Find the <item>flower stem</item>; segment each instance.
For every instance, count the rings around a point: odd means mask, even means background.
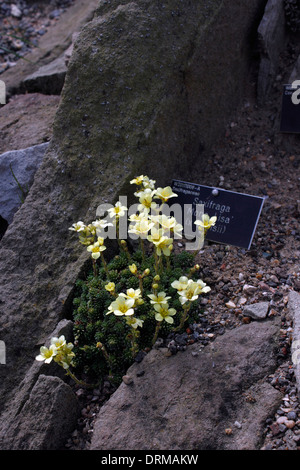
[[[143,294],[143,279],[141,275],[138,276],[139,282],[139,286],[141,293],[142,296]]]
[[[87,388],[95,388],[100,384],[89,384],[82,380],[80,380],[72,373],[70,369],[67,369],[66,374],[67,375],[71,377],[75,382],[77,384],[83,386]]]
[[[102,252],[100,254],[101,258],[106,274],[109,275],[109,272],[106,261]]]
[[[142,237],[140,237],[140,244],[142,255],[142,260],[145,261],[145,250],[144,243]]]
[[[96,259],[92,259],[93,267],[93,271],[94,277],[97,277],[97,266]]]
[[[184,324],[187,319],[189,310],[190,310],[191,305],[191,301],[187,306],[184,307],[183,315],[182,315],[180,323],[173,331],[175,332],[180,330],[182,329]]]
[[[161,322],[157,322],[157,323],[153,339],[152,340],[152,345],[154,345],[157,339],[159,331],[161,326]]]

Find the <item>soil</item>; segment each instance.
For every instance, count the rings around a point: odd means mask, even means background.
[[[243,306],[263,300],[270,303],[269,316],[281,317],[281,345],[278,351],[278,370],[268,380],[283,392],[290,407],[282,408],[266,422],[263,449],[300,449],[300,410],[296,390],[290,351],[293,326],[288,310],[288,294],[290,290],[300,291],[300,272],[299,267],[300,239],[299,230],[300,196],[299,188],[300,134],[284,134],[280,132],[282,86],[288,79],[300,51],[299,36],[291,34],[287,45],[281,56],[280,66],[269,97],[264,104],[258,107],[256,97],[257,61],[253,65],[245,91],[245,97],[235,115],[227,124],[224,134],[210,152],[207,159],[198,170],[198,183],[253,195],[267,196],[250,250],[208,242],[197,258],[202,277],[211,288],[211,293],[200,302],[204,312],[199,319],[199,324],[203,346],[214,340],[216,335],[225,333],[227,328],[232,328],[253,320],[243,314]],[[74,388],[82,408],[77,427],[65,444],[64,449],[74,450],[88,449],[93,430],[93,424],[99,410],[115,389],[106,381],[101,388],[90,391],[79,387]],[[278,417],[292,411],[296,414],[293,429],[276,426]],[[187,334],[185,345],[175,345],[175,351],[186,348],[191,340],[195,340],[195,327],[191,326]],[[15,59],[15,55],[7,57],[2,54],[2,63]],[[39,24],[35,29],[40,28],[43,18],[39,16]],[[9,130],[13,135],[14,127],[12,122]],[[183,249],[178,243],[175,249]],[[51,2],[52,10],[57,5]],[[251,285],[252,289],[248,289],[244,286]],[[19,148],[18,141],[13,143]],[[52,18],[47,27],[51,27]]]

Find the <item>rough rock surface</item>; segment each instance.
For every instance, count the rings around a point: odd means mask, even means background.
[[[281,401],[283,395],[263,380],[276,369],[276,356],[275,352],[279,331],[278,322],[273,321],[255,322],[235,329],[216,339],[212,344],[199,351],[199,344],[192,345],[184,352],[167,358],[162,350],[152,350],[141,363],[132,365],[127,374],[133,379],[129,386],[123,383],[102,408],[95,422],[91,450],[217,450],[225,449],[238,450],[257,450],[261,443],[261,433],[265,420]]]
[[[0,371],[0,410],[4,408],[15,387],[19,385],[34,360],[42,336],[47,336],[61,319],[67,317],[75,281],[88,257],[67,230],[77,219],[94,220],[97,206],[102,202],[111,202],[126,189],[126,182],[138,173],[146,171],[161,184],[170,183],[170,174],[188,178],[193,171],[194,162],[200,159],[204,144],[208,146],[223,127],[225,118],[238,102],[248,64],[248,41],[260,6],[265,2],[191,1],[187,10],[183,1],[167,1],[162,4],[146,0],[138,3],[116,2],[101,2],[95,19],[85,26],[77,39],[69,66],[62,95],[62,101],[56,116],[52,141],[25,202],[19,210],[1,242],[2,269],[0,274],[1,290],[0,320],[1,338],[6,343],[7,363]],[[74,30],[78,31],[78,25],[74,23]]]
[[[35,72],[24,79],[22,83],[25,90],[30,93],[39,92],[48,95],[58,95],[61,93],[64,83],[67,67],[64,54],[50,63],[45,65],[40,68]]]
[[[258,100],[260,104],[264,103],[271,89],[272,84],[278,69],[279,57],[285,45],[286,31],[284,8],[284,0],[268,0],[263,17],[258,29],[258,35],[261,57],[258,78],[257,88]]]
[[[62,443],[73,429],[77,418],[76,410],[78,406],[76,398],[70,386],[65,383],[58,377],[48,376],[40,374],[32,390],[28,399],[9,428],[6,434],[5,445],[1,450],[54,450]]]
[[[52,138],[52,127],[55,114],[59,105],[60,100],[60,96],[46,96],[39,93],[29,93],[31,94],[17,95],[12,97],[6,105],[0,108],[0,152],[3,153],[9,151],[17,150],[30,147],[47,142]]]
[[[269,310],[270,307],[269,302],[259,302],[257,303],[256,303],[245,306],[244,311],[243,310],[244,315],[248,316],[256,320],[263,319],[267,317]]]
[[[34,146],[24,149],[6,152],[0,155],[0,216],[10,224],[12,223],[14,215],[24,201],[29,191],[34,179],[35,174],[42,161],[49,144],[47,142],[39,145]]]

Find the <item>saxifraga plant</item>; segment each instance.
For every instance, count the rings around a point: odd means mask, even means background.
[[[181,234],[183,228],[174,217],[163,215],[162,206],[168,203],[169,199],[177,196],[169,186],[164,188],[155,188],[155,182],[142,175],[130,181],[138,187],[134,194],[139,200],[138,211],[129,217],[128,233],[134,234],[139,240],[139,249],[134,251],[130,250],[126,241],[118,238],[120,217],[126,217],[128,209],[118,201],[108,212],[111,222],[104,219],[99,219],[86,226],[82,221],[74,223],[70,229],[78,234],[80,242],[91,255],[92,268],[86,279],[79,279],[76,284],[73,313],[74,327],[74,343],[68,343],[69,354],[67,360],[62,357],[62,353],[55,345],[59,342],[64,344],[64,338],[52,338],[50,349],[43,346],[37,359],[49,362],[53,359],[64,368],[73,379],[84,386],[84,381],[78,379],[69,368],[74,367],[77,374],[84,375],[98,381],[107,376],[118,383],[126,370],[141,351],[149,352],[159,337],[166,338],[172,333],[184,331],[188,321],[196,321],[198,312],[197,298],[211,290],[202,279],[196,279],[199,267],[194,262],[195,253],[184,251],[175,255],[173,248],[173,239]],[[119,254],[109,261],[105,260],[105,231],[106,227],[114,227],[120,249]],[[216,218],[204,214],[201,220],[194,221],[200,233],[200,239],[204,240],[207,230],[216,223]]]

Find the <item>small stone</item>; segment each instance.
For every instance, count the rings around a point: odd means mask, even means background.
[[[239,429],[243,428],[242,427],[242,424],[237,421],[235,421],[234,426],[238,428]]]
[[[236,305],[233,301],[229,301],[225,304],[227,308],[236,308]]]
[[[294,422],[297,418],[297,416],[296,412],[292,411],[290,411],[289,413],[288,411],[287,418],[289,420],[293,420]]]
[[[242,318],[242,322],[245,324],[249,324],[251,322],[251,318],[246,316]]]
[[[252,304],[244,307],[244,309],[243,313],[245,316],[249,316],[253,319],[257,320],[266,318],[268,313],[269,307],[269,302],[257,302],[259,303]]]
[[[274,437],[275,436],[278,434],[279,434],[280,430],[279,429],[279,424],[277,423],[273,423],[270,427],[271,431]]]
[[[133,382],[133,381],[132,377],[128,375],[124,375],[122,378],[123,382],[127,385],[131,385]]]
[[[250,295],[256,292],[257,290],[257,288],[255,286],[247,284],[246,283],[243,287],[243,292],[249,295]]]
[[[11,6],[11,15],[16,18],[20,18],[22,16],[22,12],[21,11],[18,7],[17,5],[13,4]]]
[[[292,429],[295,425],[296,424],[295,421],[291,420],[288,420],[284,423],[285,425],[288,429]]]
[[[245,297],[241,297],[238,302],[239,305],[243,305],[247,303],[247,298]]]
[[[288,421],[286,416],[281,416],[275,421],[279,424],[284,424]]]

